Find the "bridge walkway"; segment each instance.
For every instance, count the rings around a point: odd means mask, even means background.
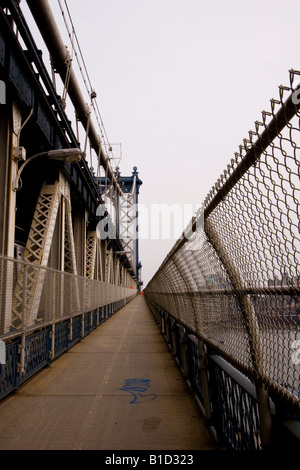
[[[214,450],[215,445],[200,412],[157,327],[143,296],[138,296],[107,321],[51,363],[51,367],[42,370],[15,392],[0,402],[0,449],[5,450],[182,450]]]

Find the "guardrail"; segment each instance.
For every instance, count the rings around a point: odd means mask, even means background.
[[[300,92],[294,82],[300,72],[290,71],[290,86],[279,86],[279,100],[271,100],[271,111],[262,111],[262,120],[255,123],[255,131],[251,131],[205,200],[202,207],[185,230],[145,289],[145,298],[155,312],[160,309],[193,334],[201,346],[198,352],[200,369],[204,368],[207,358],[204,346],[225,360],[238,371],[246,376],[254,386],[257,403],[261,447],[269,447],[273,441],[273,417],[270,407],[270,399],[279,408],[299,419],[300,415],[299,382],[300,344],[300,315],[299,288],[300,284],[299,193],[299,154],[300,148],[299,115]],[[211,414],[211,395],[206,400],[206,414]],[[238,399],[230,388],[231,403]],[[250,407],[243,410],[245,415],[253,415]]]
[[[133,298],[137,294],[136,290],[114,285],[51,269],[5,257],[0,257],[0,346],[6,347],[4,353],[1,348],[0,373],[0,399],[4,397],[42,368],[48,365],[57,357],[113,315]],[[30,278],[35,279],[43,280],[41,290],[37,299],[36,290],[30,289]],[[21,291],[23,296],[18,296]]]
[[[219,449],[257,451],[265,448],[261,435],[260,414],[256,389],[252,381],[234,367],[217,353],[215,349],[208,346],[196,336],[195,331],[192,331],[173,317],[165,310],[148,298],[148,304],[165,340],[203,415],[211,432],[217,443]],[[299,447],[300,433],[300,422],[297,415],[284,407],[283,403],[275,402],[269,397],[269,405],[272,423],[272,448],[296,451]]]

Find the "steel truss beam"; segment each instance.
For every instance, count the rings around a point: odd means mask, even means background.
[[[33,325],[38,315],[39,307],[43,289],[46,271],[42,270],[30,269],[30,265],[36,265],[47,267],[59,207],[62,203],[64,207],[64,237],[65,243],[64,248],[64,271],[77,275],[74,239],[73,235],[71,209],[70,191],[69,184],[61,174],[59,178],[54,184],[50,185],[46,183],[43,184],[36,206],[24,254],[24,259],[29,265],[22,265],[18,274],[18,278],[13,297],[12,320],[12,324],[16,327]],[[24,295],[31,300],[27,303],[28,307],[26,312],[23,311],[24,299]]]
[[[97,250],[97,238],[96,231],[91,231],[87,233],[86,248],[86,277],[91,278],[89,279],[94,279],[95,266]]]

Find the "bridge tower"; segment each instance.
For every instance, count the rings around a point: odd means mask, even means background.
[[[112,219],[112,223],[115,228],[113,234],[119,242],[122,247],[120,253],[126,256],[131,265],[133,278],[136,282],[139,290],[140,291],[143,284],[141,278],[141,270],[142,266],[139,260],[138,206],[139,187],[143,184],[138,175],[137,167],[135,165],[131,176],[122,176],[119,167],[116,168],[114,175],[122,191],[122,195],[120,195],[113,190],[109,178],[105,177],[94,177],[96,184],[100,187],[100,192],[108,209],[107,216],[110,215]],[[106,239],[106,234],[103,235]]]

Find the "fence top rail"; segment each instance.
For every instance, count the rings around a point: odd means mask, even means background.
[[[126,287],[122,286],[117,286],[109,282],[102,281],[94,279],[91,279],[87,277],[76,274],[70,273],[66,271],[57,270],[57,269],[46,266],[44,266],[37,264],[21,259],[0,255],[0,261],[16,263],[19,266],[23,265],[24,266],[33,269],[42,270],[50,273],[54,273],[58,275],[61,275],[65,277],[80,279],[86,282],[90,282],[97,283],[103,285],[107,285],[115,287]]]

